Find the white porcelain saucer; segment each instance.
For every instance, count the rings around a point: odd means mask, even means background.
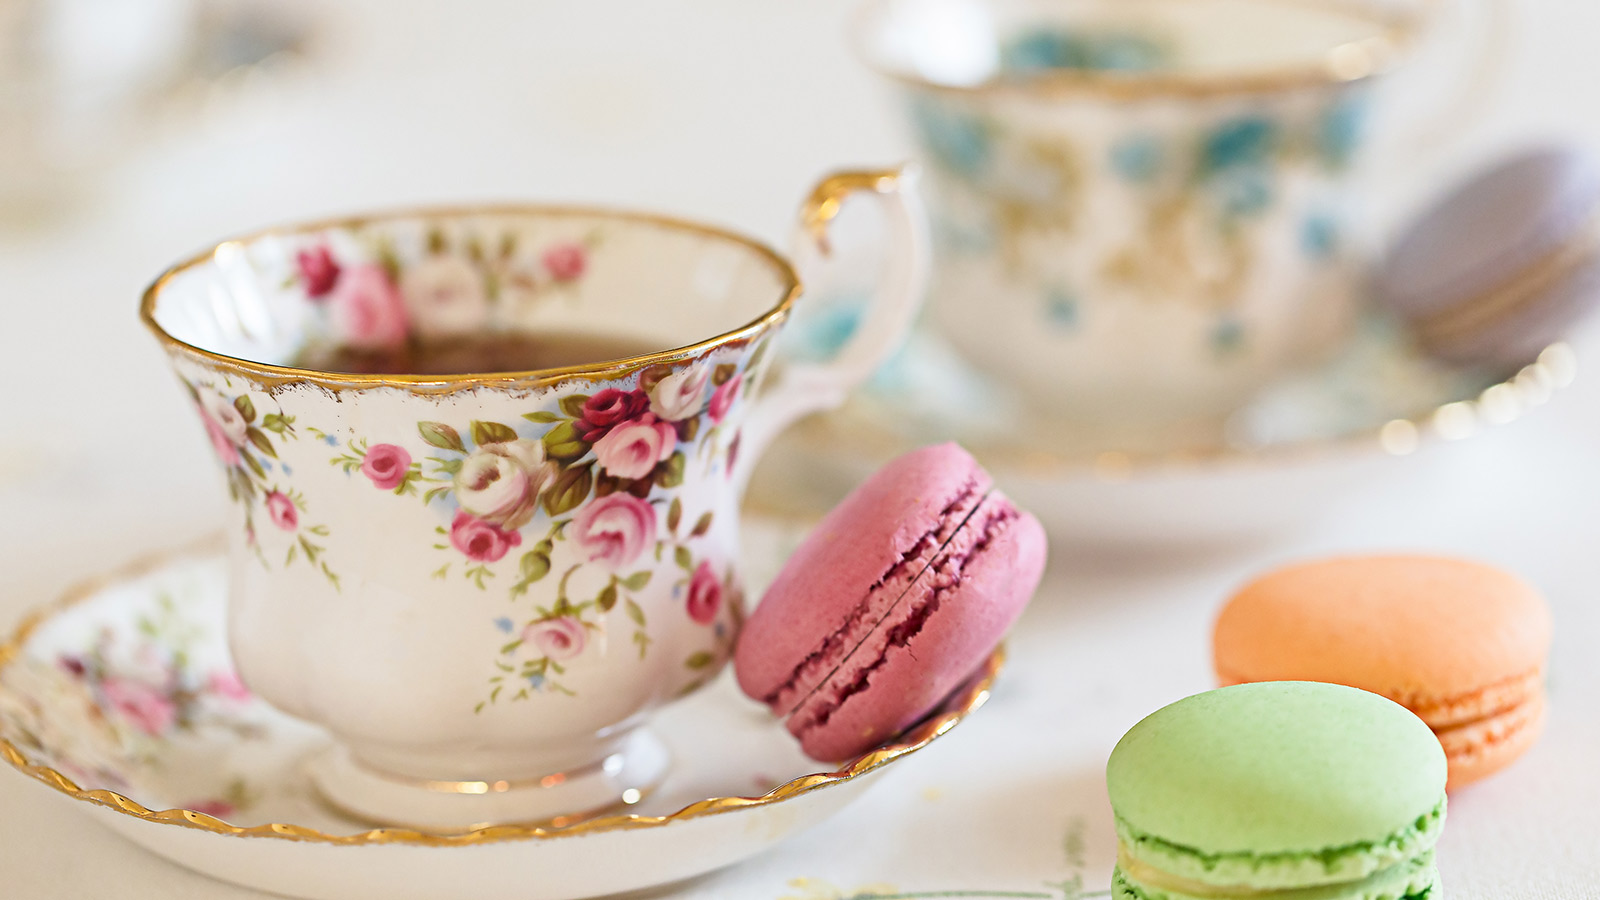
[[[371,828],[334,814],[316,799],[302,773],[303,761],[327,742],[321,733],[251,698],[233,676],[223,635],[225,562],[210,548],[150,560],[86,586],[29,619],[0,650],[0,757],[117,832],[159,855],[213,877],[289,896],[341,900],[358,895],[399,899],[456,896],[468,884],[474,895],[560,900],[629,891],[698,875],[749,857],[826,818],[860,795],[891,763],[933,741],[982,704],[1002,661],[1000,653],[927,719],[900,737],[838,771],[819,773],[780,725],[739,693],[729,677],[661,714],[653,724],[672,750],[676,766],[658,792],[630,808],[637,811],[550,829],[503,825],[455,835]],[[794,536],[751,529],[749,555],[780,561]]]
[[[1375,319],[1368,321],[1336,359],[1270,387],[1225,420],[1217,432],[1142,448],[1112,441],[1081,426],[1031,414],[1001,386],[977,376],[935,338],[922,335],[838,412],[814,417],[784,435],[763,459],[751,485],[751,502],[767,510],[812,514],[825,509],[884,461],[915,446],[943,440],[959,440],[991,471],[1003,488],[1038,515],[1054,537],[1079,545],[1160,548],[1238,543],[1281,534],[1335,514],[1341,505],[1401,483],[1456,477],[1449,445],[1517,419],[1575,379],[1576,355],[1567,344],[1555,344],[1515,373],[1490,373],[1447,366],[1424,357],[1395,328]]]

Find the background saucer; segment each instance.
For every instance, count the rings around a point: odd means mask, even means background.
[[[1423,356],[1389,321],[1371,317],[1336,359],[1270,386],[1227,418],[1213,434],[1192,435],[1143,446],[1110,440],[1084,426],[1032,413],[1001,386],[971,371],[937,339],[923,334],[840,411],[811,418],[780,438],[754,473],[750,504],[763,509],[813,515],[827,508],[885,460],[917,446],[944,440],[958,440],[974,453],[1011,495],[1038,515],[1054,537],[1081,546],[1140,550],[1239,544],[1278,536],[1335,516],[1344,505],[1407,484],[1469,481],[1480,464],[1458,444],[1541,406],[1576,377],[1576,355],[1568,344],[1555,344],[1516,372],[1500,373],[1446,365]]]

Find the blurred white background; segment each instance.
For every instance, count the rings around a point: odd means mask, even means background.
[[[158,98],[120,99],[140,114],[95,134],[83,167],[29,205],[0,210],[0,439],[0,621],[7,622],[77,578],[210,531],[225,498],[196,419],[134,311],[140,290],[167,264],[225,236],[281,221],[435,201],[539,199],[660,209],[734,226],[783,246],[798,202],[816,177],[838,166],[898,161],[909,153],[888,89],[854,60],[844,40],[850,0],[685,0],[276,2],[257,20],[233,0],[210,15],[259,23],[234,45],[201,53],[208,81],[184,75]],[[1562,641],[1600,637],[1587,589],[1600,588],[1592,549],[1600,483],[1590,471],[1600,435],[1595,378],[1587,378],[1507,436],[1502,481],[1458,498],[1394,498],[1270,558],[1341,546],[1443,546],[1476,553],[1526,572],[1571,606]],[[1516,0],[1491,90],[1479,93],[1429,157],[1407,144],[1387,151],[1375,229],[1496,151],[1550,137],[1600,145],[1599,5],[1562,0]],[[254,897],[188,874],[116,840],[8,773],[0,772],[0,896],[22,898]],[[1093,634],[1114,598],[1159,597],[1203,630],[1213,600],[1263,558],[1221,560],[1180,578],[1181,561],[1141,562],[1142,582],[1088,568],[1037,619],[1060,620],[1071,598],[1101,604],[1079,625]],[[852,842],[822,834],[682,891],[685,896],[777,898],[802,874],[871,882],[869,858],[838,865],[825,859]],[[1600,897],[1569,876],[1595,870],[1600,834],[1587,861],[1570,849],[1552,877],[1575,893],[1516,893],[1542,865],[1537,853],[1515,854],[1501,875],[1461,854],[1454,897]],[[1460,60],[1475,25],[1462,19],[1421,60],[1409,106],[1395,115],[1409,122],[1438,112],[1441,85],[1466,77]],[[995,809],[978,819],[948,818],[954,841],[1024,827]],[[856,808],[839,827],[882,834],[893,830],[892,810]],[[1015,840],[1039,850],[1029,864],[1046,874],[1059,864],[1059,831]],[[951,737],[948,759],[988,757],[981,724]],[[255,67],[227,72],[229,58],[253,54],[252,39],[296,45]],[[988,880],[1034,889],[1041,878],[994,858]],[[890,877],[907,889],[963,887],[901,865]],[[1108,650],[1081,663],[1104,681],[1124,662]],[[1179,668],[1201,682],[1201,629]],[[107,15],[121,0],[76,0],[84,15]],[[0,120],[0,147],[24,134],[17,117]],[[878,793],[916,792],[913,773]],[[1039,691],[1016,666],[1017,691]],[[889,853],[938,853],[888,842]],[[916,762],[931,784],[934,753]],[[0,78],[11,77],[13,58],[0,58]],[[25,0],[0,0],[2,14]]]

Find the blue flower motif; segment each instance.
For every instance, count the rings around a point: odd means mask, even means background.
[[[1147,71],[1158,67],[1168,61],[1168,52],[1165,46],[1147,37],[1131,33],[1111,33],[1102,36],[1094,49],[1091,68],[1104,71]]]
[[[1318,155],[1329,168],[1342,169],[1349,164],[1365,136],[1370,106],[1369,95],[1364,92],[1349,92],[1338,98],[1324,111],[1316,127],[1315,141]]]
[[[282,471],[286,475],[292,475],[293,471],[291,467],[285,463],[280,462],[279,465]]]
[[[1041,29],[1024,33],[1009,44],[1002,52],[1002,66],[1008,70],[1021,71],[1058,68],[1067,69],[1087,69],[1090,55],[1087,42],[1074,32]]]
[[[1046,318],[1052,325],[1062,328],[1074,328],[1078,323],[1079,310],[1077,297],[1061,286],[1053,286],[1047,291],[1045,303]]]
[[[1229,120],[1221,124],[1204,139],[1200,167],[1202,176],[1210,176],[1226,170],[1238,168],[1258,168],[1267,165],[1277,144],[1279,135],[1277,124],[1264,116],[1248,115]]]
[[[989,161],[992,149],[990,128],[981,119],[952,110],[945,104],[935,99],[921,98],[913,104],[912,113],[914,124],[928,152],[938,164],[955,173],[967,177],[975,177]]]
[[[505,633],[510,633],[514,630],[514,625],[511,619],[507,617],[496,618],[493,623],[497,629]]]
[[[1164,153],[1160,140],[1155,136],[1142,134],[1122,138],[1112,148],[1110,154],[1111,165],[1118,175],[1129,182],[1142,183],[1151,181],[1161,168]]]
[[[1137,71],[1155,68],[1166,60],[1167,54],[1164,46],[1145,36],[1125,31],[1109,31],[1097,33],[1056,29],[1038,29],[1025,32],[1008,44],[1002,52],[1002,68],[1014,71],[1029,71],[1060,69],[1090,71]]]
[[[540,689],[545,679],[542,674],[535,673],[528,676],[528,680],[530,687],[536,690]]]
[[[1232,218],[1247,217],[1263,212],[1273,203],[1273,191],[1268,174],[1257,170],[1239,170],[1222,179],[1217,186],[1224,215]]]
[[[274,467],[272,461],[268,458],[262,457],[259,461],[265,471],[272,471]]]
[[[1334,256],[1340,245],[1340,234],[1339,223],[1331,214],[1324,212],[1314,212],[1304,220],[1301,230],[1301,247],[1308,257],[1315,260],[1326,260]]]
[[[1231,314],[1224,314],[1219,318],[1212,331],[1211,342],[1214,351],[1221,355],[1235,352],[1241,348],[1245,339],[1245,330],[1243,324]]]
[[[338,446],[338,440],[334,435],[326,434],[322,437],[322,441],[329,446]]]

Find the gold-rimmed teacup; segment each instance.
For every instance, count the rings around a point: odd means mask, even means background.
[[[1283,372],[1326,356],[1346,339],[1363,295],[1364,242],[1354,215],[1371,110],[1385,75],[1406,58],[1426,19],[1419,12],[1402,16],[1393,5],[1287,0],[870,0],[863,7],[856,34],[862,58],[900,87],[927,169],[937,260],[929,303],[932,322],[968,359],[1013,384],[1043,413],[1103,435],[1106,445],[1163,445],[1210,434],[1225,413]]]
[[[145,294],[141,315],[167,351],[224,469],[231,498],[229,640],[244,683],[275,706],[330,730],[337,748],[313,762],[313,781],[333,804],[366,820],[439,830],[497,822],[562,821],[637,802],[665,773],[663,748],[640,724],[652,709],[701,686],[721,668],[735,640],[743,598],[737,559],[739,501],[751,464],[772,436],[800,415],[835,404],[896,345],[919,305],[926,257],[924,226],[908,172],[840,174],[822,182],[804,205],[800,267],[820,265],[828,225],[848,197],[863,194],[880,200],[894,248],[871,313],[849,345],[825,364],[785,364],[775,343],[801,291],[794,266],[761,244],[725,230],[650,214],[524,206],[388,214],[299,226],[226,242],[164,273]]]

